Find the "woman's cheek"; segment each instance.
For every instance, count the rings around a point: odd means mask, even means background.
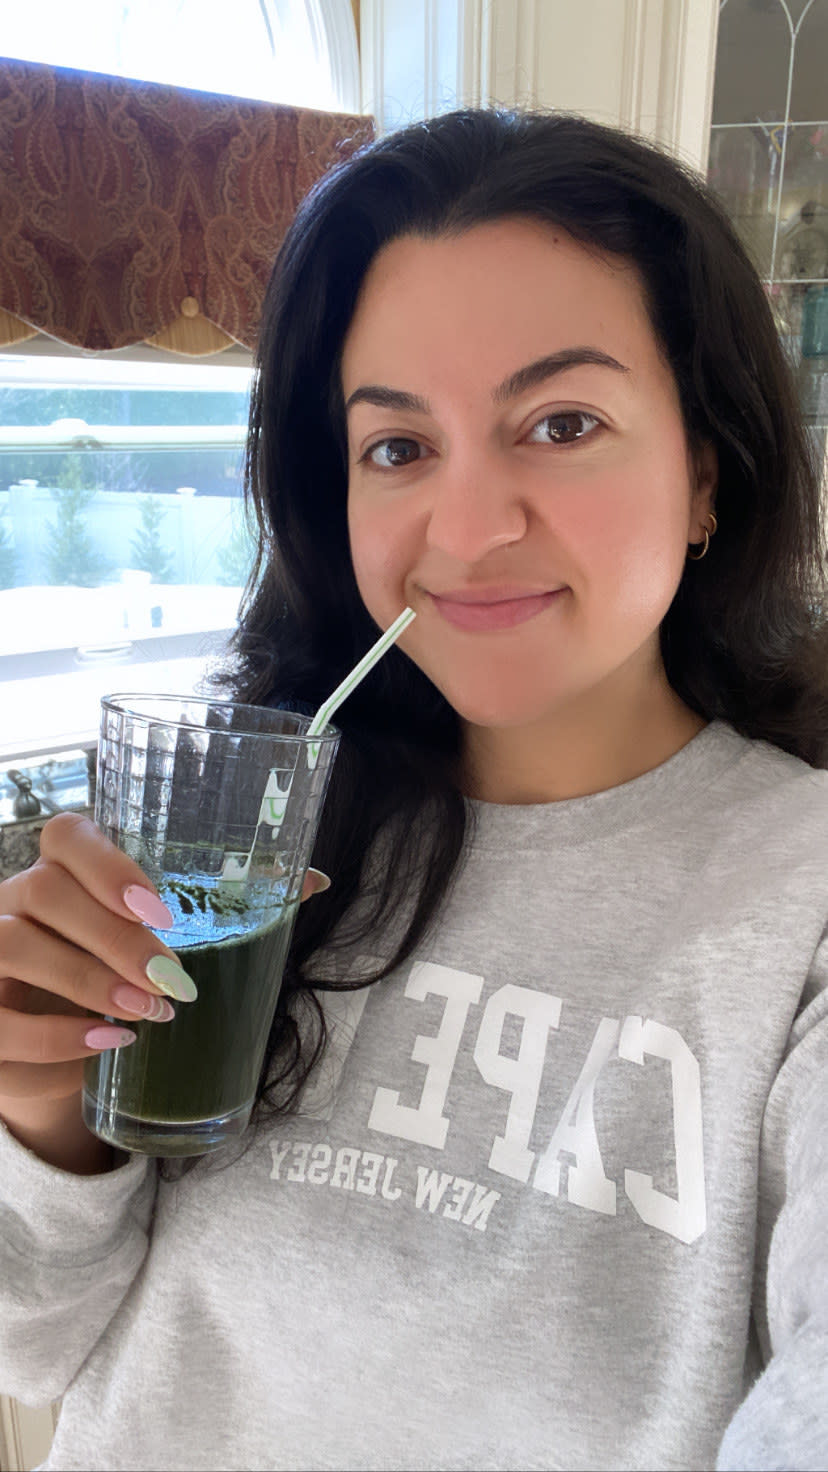
[[[352,563],[359,592],[366,607],[373,618],[381,623],[389,602],[393,602],[395,578],[393,544],[389,529],[383,528],[382,519],[370,514],[364,506],[349,507],[349,532]]]

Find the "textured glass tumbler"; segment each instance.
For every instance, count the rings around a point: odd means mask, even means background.
[[[121,1149],[161,1156],[201,1154],[244,1132],[252,1109],[294,922],[339,739],[330,725],[321,736],[307,738],[309,717],[201,698],[128,694],[103,698],[95,815],[102,832],[138,863],[155,885],[173,917],[172,929],[155,932],[176,952],[198,988],[197,1001],[175,1003],[176,1016],[170,1023],[135,1022],[136,1042],[87,1060],[82,1111],[87,1127]]]

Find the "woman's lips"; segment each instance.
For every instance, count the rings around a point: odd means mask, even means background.
[[[536,593],[496,595],[477,595],[467,592],[439,595],[430,592],[429,596],[437,610],[446,621],[456,628],[471,632],[507,629],[528,621],[544,611],[565,592],[565,587],[555,590]]]

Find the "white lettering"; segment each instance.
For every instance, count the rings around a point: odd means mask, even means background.
[[[463,1219],[463,1225],[472,1225],[478,1230],[485,1231],[492,1208],[500,1198],[500,1193],[493,1190],[488,1190],[477,1183],[474,1188],[474,1197]]]
[[[446,1003],[438,1033],[434,1036],[417,1035],[411,1056],[416,1063],[425,1065],[427,1070],[419,1103],[415,1108],[399,1104],[399,1091],[381,1087],[376,1089],[368,1124],[376,1131],[442,1149],[445,1144],[450,1121],[443,1112],[453,1069],[470,1005],[479,1001],[483,983],[482,977],[427,961],[413,964],[405,989],[405,996],[421,1001],[431,994],[446,997]]]
[[[277,1141],[270,1141],[269,1146],[272,1157],[272,1166],[269,1179],[280,1180],[280,1168],[285,1158],[290,1152],[292,1148],[290,1144],[281,1144]]]
[[[391,1178],[398,1163],[397,1159],[390,1157],[386,1157],[386,1168],[381,1193],[382,1197],[387,1200],[398,1200],[402,1193],[401,1188],[394,1186],[392,1188]]]
[[[336,1154],[334,1167],[331,1177],[330,1183],[332,1187],[350,1190],[355,1190],[355,1171],[362,1152],[358,1149],[351,1147],[341,1147]]]
[[[432,1215],[440,1204],[445,1193],[453,1178],[450,1173],[440,1173],[418,1165],[415,1204],[419,1210],[426,1204]]]
[[[361,1173],[356,1182],[356,1192],[371,1196],[375,1196],[378,1178],[384,1159],[383,1155],[370,1152],[363,1152],[361,1159]]]
[[[327,1184],[328,1176],[332,1155],[331,1147],[324,1144],[316,1144],[311,1153],[311,1161],[307,1173],[307,1182],[314,1184]]]
[[[306,1168],[312,1145],[308,1143],[293,1143],[294,1163],[287,1172],[286,1177],[290,1181],[304,1182],[306,1175]]]
[[[474,1185],[472,1181],[455,1176],[453,1183],[453,1198],[450,1204],[446,1205],[443,1210],[443,1216],[454,1220],[461,1220],[463,1210]]]
[[[696,1240],[706,1228],[706,1205],[703,1156],[703,1128],[699,1064],[678,1031],[650,1019],[645,1022],[638,1016],[629,1016],[625,1019],[618,1047],[620,1057],[643,1066],[646,1055],[668,1060],[671,1068],[673,1121],[678,1195],[676,1199],[656,1189],[651,1175],[625,1169],[625,1191],[634,1208],[644,1222],[688,1244]]]
[[[484,1080],[491,1085],[506,1090],[511,1096],[504,1134],[495,1137],[489,1160],[491,1169],[520,1181],[527,1181],[535,1155],[528,1148],[542,1078],[549,1030],[558,1027],[562,1004],[559,998],[508,983],[492,994],[486,1005],[474,1051],[474,1060]],[[517,1059],[508,1058],[500,1052],[504,1024],[508,1014],[522,1019],[521,1036]]]
[[[555,1196],[560,1194],[561,1156],[562,1151],[575,1157],[567,1172],[567,1198],[574,1204],[610,1215],[616,1214],[616,1186],[605,1175],[595,1127],[593,1108],[595,1085],[600,1072],[614,1051],[620,1032],[620,1021],[610,1018],[602,1018],[586,1060],[546,1150],[539,1160],[532,1183],[535,1188]]]
[[[418,1210],[426,1206],[432,1215],[442,1203],[442,1215],[447,1219],[459,1221],[480,1231],[485,1231],[492,1208],[500,1198],[500,1194],[464,1178],[457,1177],[418,1165],[415,1204]],[[452,1194],[443,1205],[444,1198],[450,1189]],[[473,1192],[473,1200],[468,1201]]]

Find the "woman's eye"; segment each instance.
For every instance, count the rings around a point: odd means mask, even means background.
[[[583,411],[565,411],[545,416],[535,425],[527,437],[529,442],[536,443],[568,444],[577,441],[593,431],[600,424],[596,417]]]
[[[411,464],[423,456],[425,452],[423,446],[416,440],[399,437],[386,439],[375,444],[368,449],[362,459],[380,469],[389,469],[402,468]]]

